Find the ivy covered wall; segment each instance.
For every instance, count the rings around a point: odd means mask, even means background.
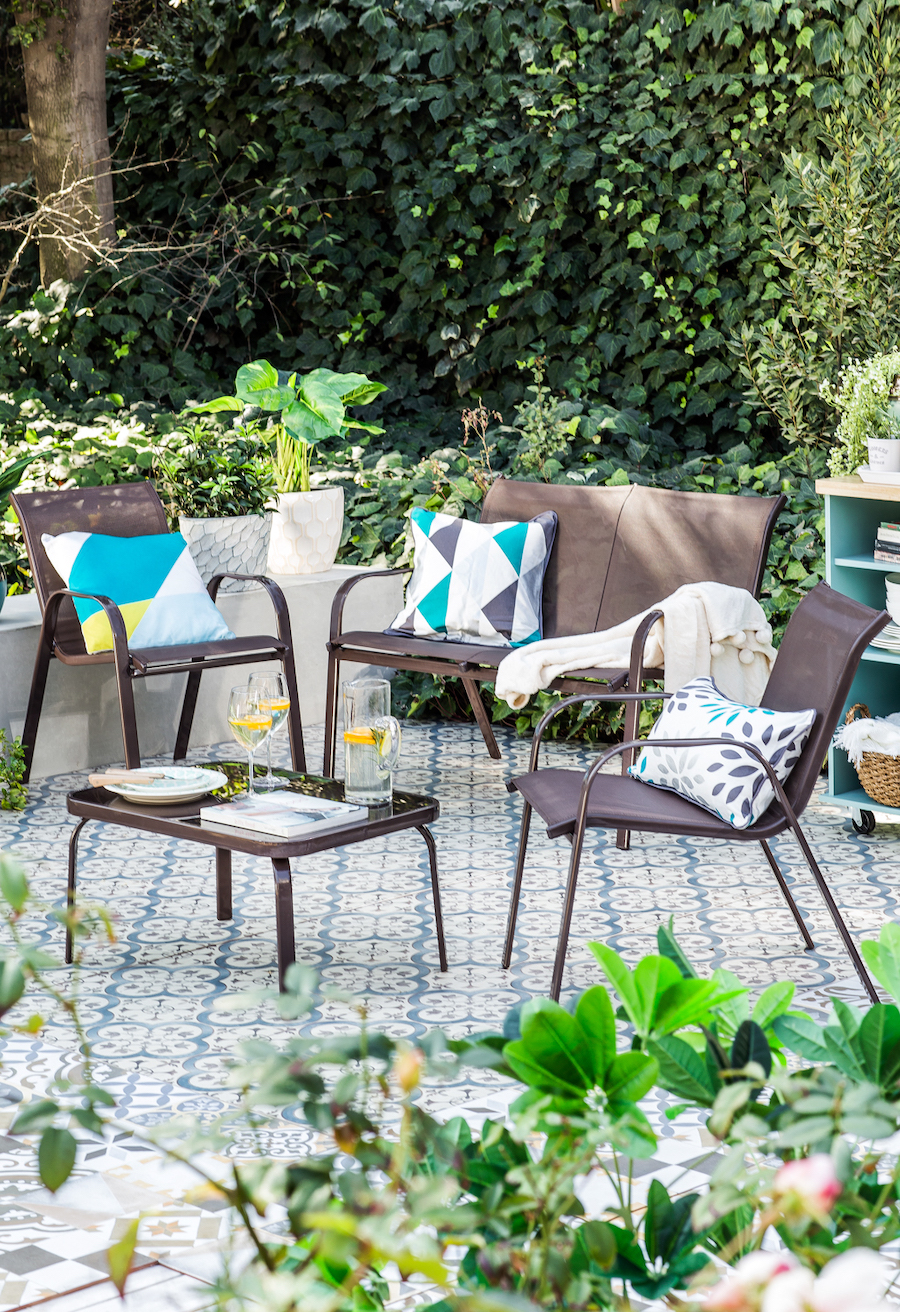
[[[175,401],[248,357],[266,355],[285,365],[358,367],[391,383],[391,411],[453,406],[474,390],[499,405],[522,393],[516,360],[542,353],[554,387],[604,400],[622,435],[652,439],[658,450],[726,449],[758,423],[740,403],[735,363],[725,343],[744,318],[771,314],[773,272],[761,233],[763,206],[780,183],[782,151],[813,147],[821,111],[859,96],[883,66],[897,30],[896,7],[860,0],[628,3],[622,16],[573,0],[528,5],[480,0],[255,4],[244,0],[190,0],[177,9],[157,48],[118,62],[110,74],[110,106],[121,157],[170,160],[144,174],[119,208],[126,224],[203,222],[204,207],[233,205],[232,247],[207,260],[205,295],[185,298],[192,315],[154,301],[149,273],[124,309],[147,371],[131,380]],[[104,357],[104,343],[94,340],[92,365],[115,379],[127,366]]]

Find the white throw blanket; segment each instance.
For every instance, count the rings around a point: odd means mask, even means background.
[[[900,712],[885,717],[857,719],[846,725],[840,726],[834,737],[834,744],[846,751],[854,767],[859,767],[864,752],[872,751],[892,756],[900,756]]]
[[[645,645],[644,664],[649,668],[665,668],[665,691],[675,691],[696,676],[711,675],[723,694],[746,705],[758,705],[777,653],[771,644],[772,630],[759,603],[745,590],[710,581],[682,586],[669,597],[619,625],[600,632],[538,641],[514,650],[499,664],[494,692],[516,710],[521,709],[535,692],[548,688],[555,678],[573,670],[592,668],[629,668],[632,640],[640,620],[651,610],[661,609],[664,617],[652,626]]]

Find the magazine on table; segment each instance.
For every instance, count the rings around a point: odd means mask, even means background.
[[[270,793],[240,797],[230,802],[201,808],[199,814],[201,821],[221,827],[242,829],[283,838],[296,838],[343,828],[368,819],[368,807],[319,798],[285,790],[276,790]]]

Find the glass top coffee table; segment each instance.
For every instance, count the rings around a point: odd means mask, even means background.
[[[269,857],[273,866],[279,988],[283,990],[285,972],[295,959],[293,896],[290,860],[415,828],[425,841],[429,859],[440,968],[447,970],[435,844],[427,826],[439,818],[438,800],[426,796],[395,790],[391,805],[369,808],[368,819],[302,839],[282,839],[240,829],[206,828],[199,818],[199,808],[227,800],[246,789],[247,764],[215,761],[201,766],[227,774],[228,784],[203,798],[181,804],[153,805],[130,802],[105,789],[92,787],[67,794],[67,810],[80,819],[70,837],[67,902],[70,912],[75,906],[78,840],[83,826],[92,819],[214,847],[216,855],[217,918],[221,921],[232,919],[232,852]],[[274,770],[280,786],[310,796],[344,801],[342,781],[284,770]],[[65,961],[71,964],[73,948],[71,930],[67,929]]]

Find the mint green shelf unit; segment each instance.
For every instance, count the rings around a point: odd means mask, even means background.
[[[878,487],[856,478],[820,480],[815,486],[825,499],[826,580],[833,588],[878,610],[885,607],[885,577],[900,570],[895,565],[873,559],[873,546],[878,526],[884,520],[900,522],[900,488]],[[900,711],[900,655],[869,646],[864,653],[843,712],[858,701],[866,704],[875,717]],[[874,816],[900,823],[900,809],[877,804],[862,790],[856,772],[844,752],[831,746],[828,755],[828,800],[847,810],[858,826],[871,830]]]

